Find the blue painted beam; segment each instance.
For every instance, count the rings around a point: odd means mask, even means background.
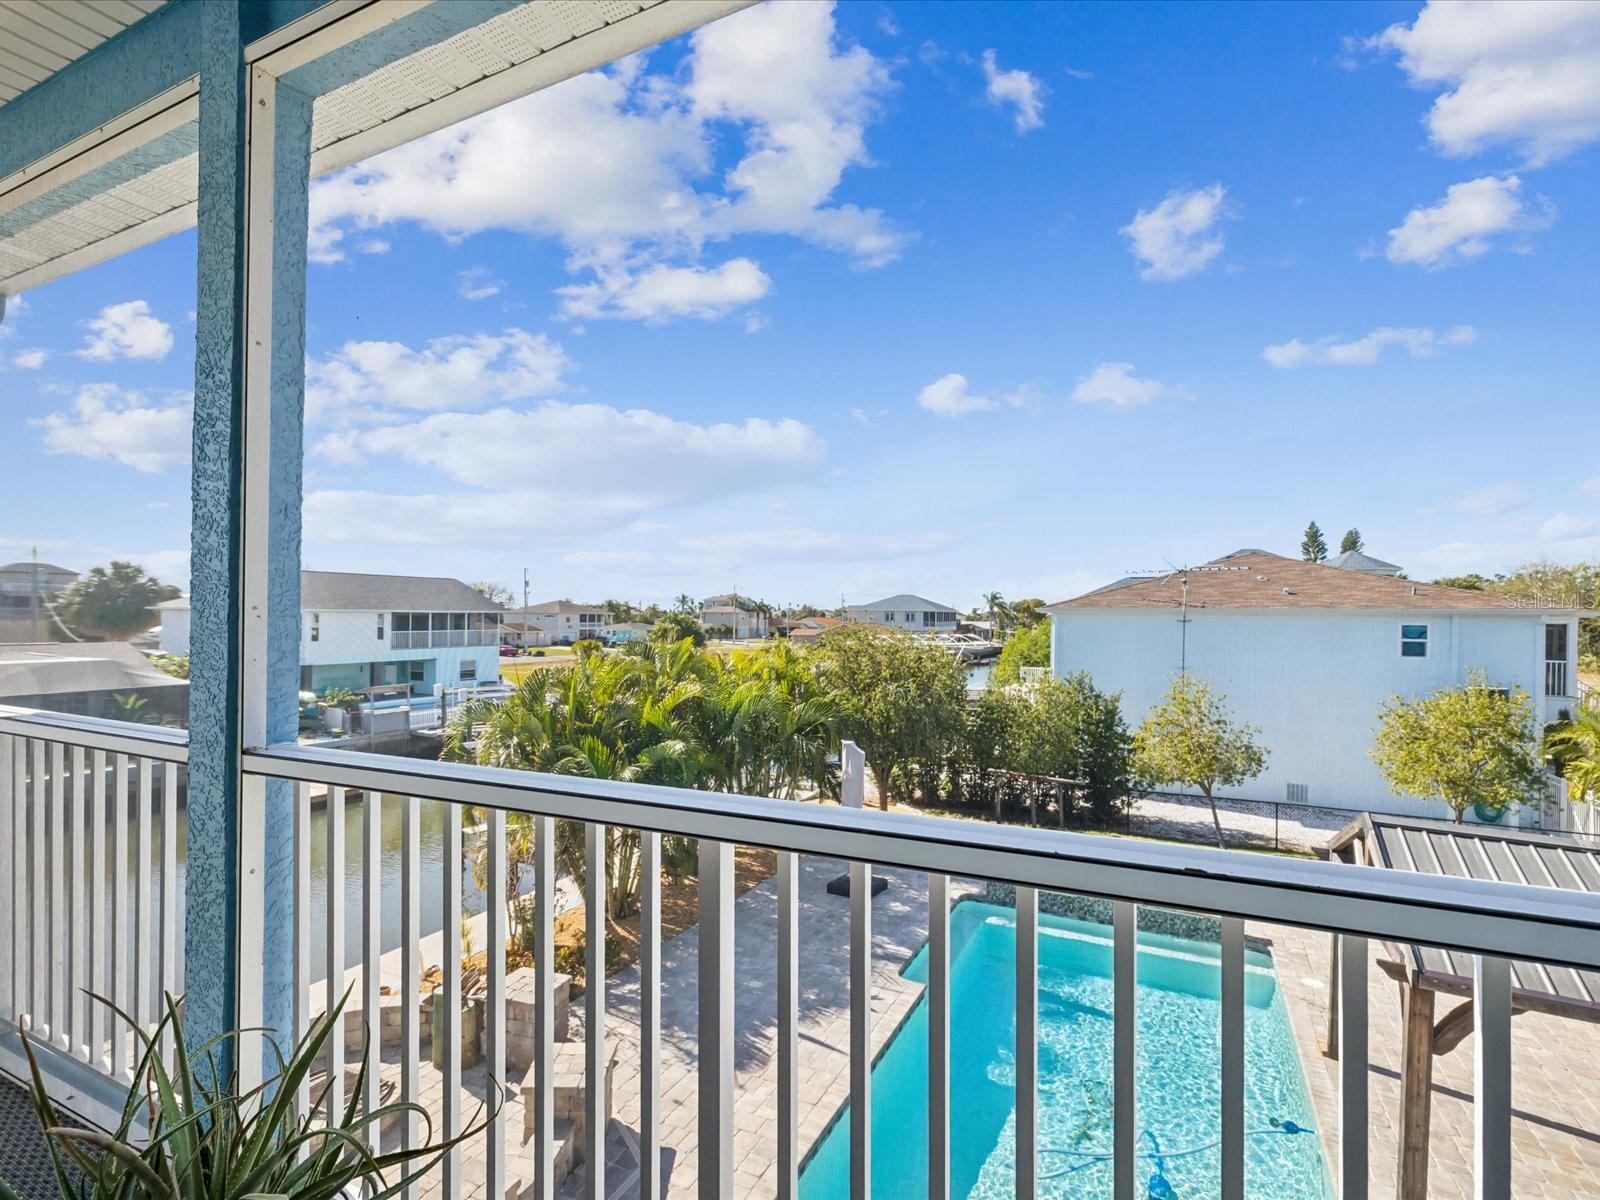
[[[203,10],[224,0],[173,0],[0,108],[0,178],[4,178],[200,72],[200,30]],[[321,6],[327,0],[241,0],[238,7],[242,37],[247,41],[266,34]]]

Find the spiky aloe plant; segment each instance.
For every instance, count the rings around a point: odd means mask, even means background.
[[[219,1081],[217,1046],[239,1038],[238,1030],[216,1036],[191,1052],[184,1041],[178,1001],[167,994],[163,1020],[149,1033],[113,1003],[96,996],[134,1029],[141,1055],[116,1131],[110,1134],[68,1126],[50,1099],[28,1035],[21,1036],[32,1074],[31,1097],[41,1123],[63,1200],[265,1200],[269,1197],[321,1200],[360,1194],[367,1200],[390,1198],[433,1168],[450,1149],[485,1129],[495,1113],[453,1138],[434,1143],[431,1120],[420,1104],[397,1101],[363,1113],[366,1072],[365,1053],[345,1106],[336,1123],[320,1123],[326,1104],[326,1084],[304,1115],[296,1113],[296,1094],[324,1055],[328,1039],[341,1033],[344,1000],[312,1026],[286,1059],[269,1036],[277,1073],[254,1089],[240,1094],[235,1073]],[[426,1132],[420,1147],[377,1154],[366,1143],[378,1143],[382,1121],[392,1114],[413,1112],[420,1115]],[[85,1177],[76,1184],[66,1169],[70,1159]],[[0,1180],[0,1200],[17,1200],[16,1194]],[[170,1067],[160,1051],[167,1037],[173,1049]]]

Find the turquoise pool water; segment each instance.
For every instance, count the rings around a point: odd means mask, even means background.
[[[1136,1082],[1140,1132],[1140,1195],[1188,1200],[1215,1197],[1219,1191],[1220,1153],[1214,1145],[1220,1122],[1219,981],[1216,945],[1141,932],[1136,973],[1138,1048]],[[1112,997],[1111,948],[1107,926],[1042,915],[1039,954],[1039,1192],[1043,1196],[1086,1200],[1111,1197],[1111,1167],[1098,1156],[1111,1148]],[[1014,1195],[1014,912],[1008,908],[968,901],[952,913],[951,1148],[952,1196],[997,1200]],[[1249,950],[1246,963],[1246,1128],[1272,1131],[1246,1140],[1246,1189],[1249,1196],[1275,1200],[1330,1200],[1333,1194],[1318,1134],[1272,1132],[1286,1120],[1314,1128],[1315,1123],[1270,955]],[[877,1200],[926,1197],[926,1006],[920,1002],[873,1067],[873,1197]],[[802,1200],[844,1200],[848,1196],[849,1120],[843,1111],[804,1167],[800,1183]],[[925,949],[906,968],[908,977],[926,979]]]

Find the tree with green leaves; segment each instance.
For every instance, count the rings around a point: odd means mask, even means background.
[[[964,672],[960,663],[943,648],[908,634],[878,632],[848,624],[826,632],[816,652],[818,675],[823,688],[838,706],[840,736],[855,741],[864,752],[876,784],[881,808],[889,808],[891,790],[913,762],[940,759],[962,730],[966,698]]]
[[[1000,592],[992,591],[983,596],[983,602],[991,627],[998,630],[1001,626],[1006,614],[1006,603]]]
[[[1436,578],[1431,582],[1436,586],[1475,591],[1487,591],[1492,581],[1480,574],[1474,573]]]
[[[503,584],[491,581],[478,581],[468,585],[493,603],[502,607],[509,608],[514,605],[516,598],[511,588]]]
[[[1358,529],[1352,526],[1344,535],[1341,541],[1340,548],[1340,554],[1354,552],[1358,553],[1364,551],[1364,542]]]
[[[148,630],[156,623],[155,606],[164,601],[177,598],[181,592],[175,587],[163,584],[134,563],[113,560],[107,567],[95,567],[53,601],[51,608],[58,622],[75,637],[102,640],[123,640]]]
[[[1494,813],[1542,801],[1545,790],[1533,704],[1525,690],[1489,687],[1484,671],[1472,671],[1465,686],[1445,687],[1415,701],[1396,695],[1379,710],[1377,731],[1371,754],[1395,795],[1442,799],[1450,808],[1459,824],[1467,810],[1476,807]]]
[[[1052,676],[1023,690],[1012,761],[1013,769],[1032,774],[1080,780],[1085,801],[1095,819],[1105,820],[1129,796],[1134,776],[1134,745],[1120,710],[1120,696],[1099,691],[1087,673],[1077,672],[1063,679]]]
[[[1324,536],[1317,523],[1313,520],[1307,525],[1301,545],[1302,560],[1314,563],[1324,563],[1328,556],[1328,547]]]
[[[1214,793],[1218,787],[1236,786],[1259,775],[1265,767],[1268,751],[1257,743],[1258,728],[1233,723],[1223,696],[1214,693],[1206,682],[1186,673],[1177,675],[1161,702],[1152,709],[1134,735],[1135,772],[1141,783],[1152,787],[1178,785],[1198,788],[1209,803],[1219,848],[1224,844]]]
[[[1051,630],[1049,622],[1044,621],[1015,633],[1003,645],[990,673],[989,680],[990,687],[1001,687],[1020,682],[1020,668],[1025,666],[1046,667],[1050,665]]]
[[[1029,628],[1047,620],[1044,610],[1045,602],[1041,597],[1027,597],[1011,602],[1009,607],[1012,620],[1018,626]]]
[[[679,610],[675,610],[662,615],[651,628],[649,638],[652,642],[675,643],[687,638],[697,647],[705,645],[707,638],[707,631],[695,614]]]
[[[1535,561],[1527,564],[1508,574],[1496,576],[1486,590],[1527,600],[1539,606],[1570,606],[1585,610],[1600,610],[1600,563],[1561,564],[1549,561]],[[1581,659],[1600,659],[1600,618],[1579,618],[1578,652]]]

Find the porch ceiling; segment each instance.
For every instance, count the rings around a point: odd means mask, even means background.
[[[533,0],[320,95],[314,105],[312,174],[325,174],[564,79],[628,55],[748,5],[753,0]],[[198,194],[197,105],[192,87],[124,134],[114,154],[81,155],[52,175],[0,181],[0,296],[15,294],[193,225]],[[157,7],[161,0],[75,0],[66,8],[127,9],[129,17]],[[0,14],[46,7],[35,0],[0,0]]]
[[[58,71],[162,5],[167,0],[0,0],[0,106]]]

